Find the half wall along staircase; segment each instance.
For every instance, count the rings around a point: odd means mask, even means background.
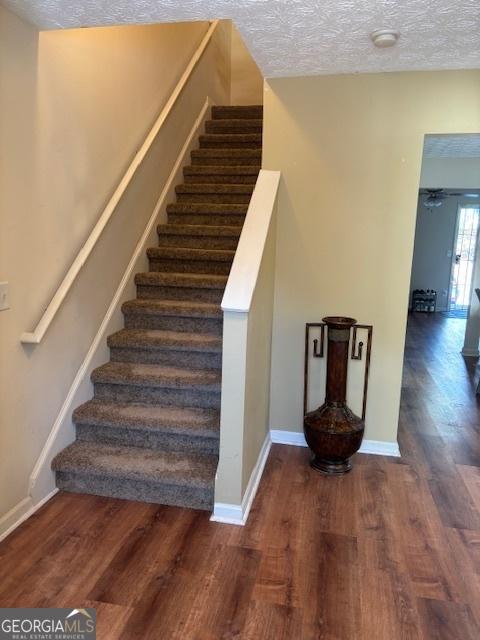
[[[177,202],[167,206],[168,223],[158,226],[159,246],[147,250],[150,271],[136,274],[137,298],[122,305],[126,327],[108,338],[111,361],[93,371],[94,398],[76,409],[73,415],[77,439],[55,457],[52,463],[58,487],[62,490],[204,509],[213,508],[214,481],[218,459],[222,353],[222,311],[220,305],[250,199],[260,169],[263,112],[261,106],[212,106],[212,119],[206,122],[206,133],[200,136],[200,148],[191,152],[191,166],[184,168],[184,183],[176,187]]]

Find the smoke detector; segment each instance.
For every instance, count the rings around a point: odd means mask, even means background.
[[[371,35],[372,43],[377,47],[382,48],[386,48],[394,46],[397,42],[399,38],[399,32],[394,30],[388,29],[380,29],[374,31]]]

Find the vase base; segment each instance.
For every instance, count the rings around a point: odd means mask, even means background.
[[[326,475],[342,475],[347,473],[351,471],[352,467],[351,462],[347,459],[340,462],[332,462],[324,460],[315,457],[311,460],[310,464],[312,468]]]

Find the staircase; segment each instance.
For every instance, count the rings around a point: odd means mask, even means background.
[[[176,187],[176,202],[167,206],[168,223],[158,226],[158,246],[147,249],[150,271],[136,274],[137,297],[122,306],[126,328],[108,337],[111,361],[93,371],[94,398],[76,409],[73,415],[77,439],[53,459],[52,466],[56,473],[56,483],[61,490],[202,509],[213,509],[215,470],[218,462],[223,319],[220,305],[248,206],[260,167],[263,111],[261,106],[212,106],[212,119],[206,122],[205,133],[199,137],[199,148],[191,152],[191,166],[184,167],[184,183]]]

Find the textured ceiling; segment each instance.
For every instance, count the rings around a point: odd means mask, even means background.
[[[4,0],[4,4],[41,28],[51,28],[229,18],[234,20],[257,63],[266,77],[275,77],[353,72],[373,72],[402,70],[480,68],[480,0],[108,0]],[[369,34],[379,28],[393,28],[401,32],[399,43],[392,49],[376,49],[370,41]]]
[[[480,158],[480,134],[460,134],[456,135],[429,135],[425,137],[424,148],[424,157],[429,158]]]

